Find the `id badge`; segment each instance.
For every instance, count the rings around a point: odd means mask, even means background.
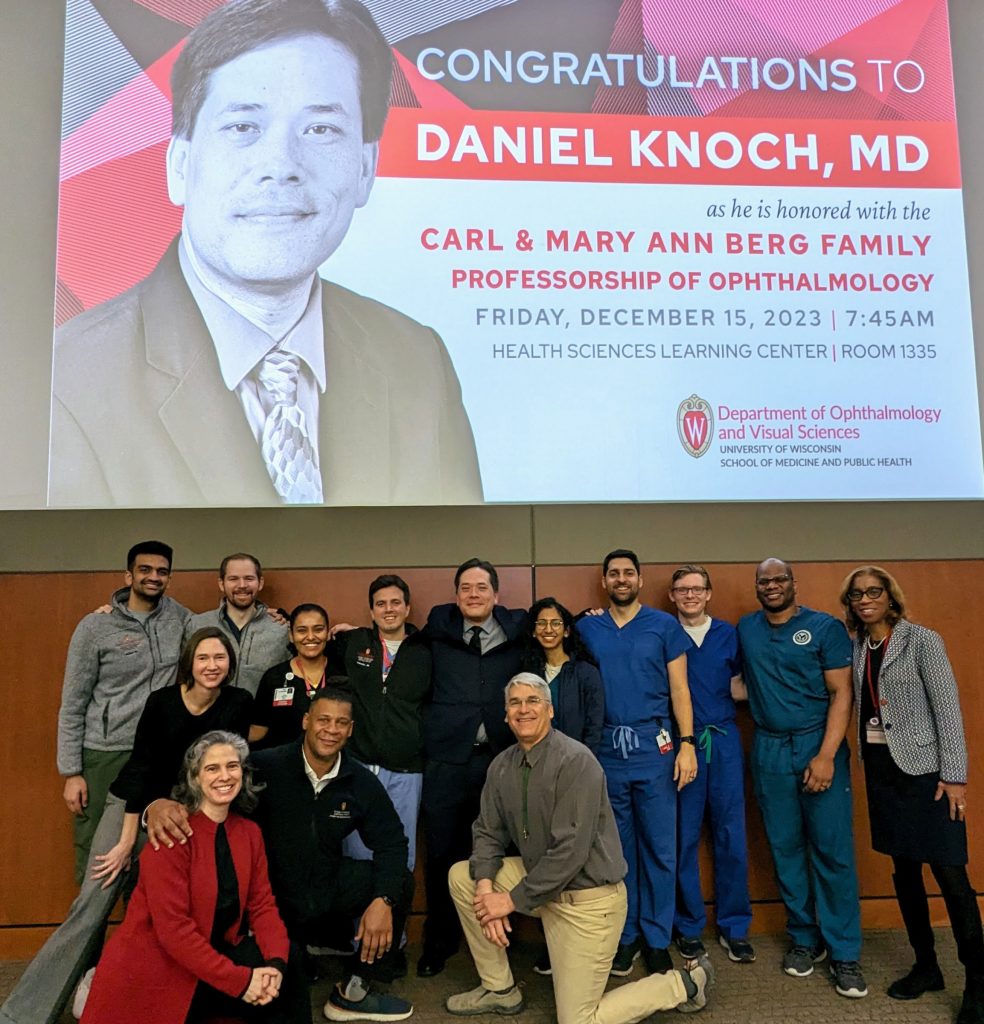
[[[887,745],[886,733],[880,721],[873,724],[870,720],[866,725],[866,739],[869,744],[874,744]]]
[[[669,732],[665,728],[660,730],[656,737],[658,748],[661,754],[665,754],[671,752],[673,748],[672,739]]]
[[[274,707],[280,707],[291,706],[293,701],[294,687],[284,687],[275,689],[272,703]]]

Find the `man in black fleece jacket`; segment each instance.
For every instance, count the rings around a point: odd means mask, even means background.
[[[408,869],[414,870],[423,774],[423,707],[431,688],[431,654],[423,631],[418,631],[408,620],[411,611],[409,586],[399,575],[387,574],[376,577],[369,586],[368,599],[372,625],[366,629],[337,624],[334,640],[328,649],[328,674],[348,676],[352,690],[355,724],[348,750],[379,779],[389,796],[404,827],[409,844]],[[345,855],[366,860],[372,855],[355,835],[346,842]]]
[[[392,803],[375,775],[341,751],[353,730],[351,695],[345,691],[327,688],[317,693],[304,720],[304,733],[300,741],[256,753],[252,759],[257,780],[265,785],[255,817],[262,829],[268,856],[271,884],[292,941],[302,945],[323,945],[325,935],[337,934],[338,924],[360,914],[358,959],[344,983],[333,990],[324,1008],[325,1016],[334,1021],[370,1020],[381,1021],[402,1020],[412,1013],[411,1003],[371,988],[371,981],[387,982],[394,978],[394,957],[412,899],[413,883],[407,868],[407,839]],[[342,856],[342,840],[356,830],[374,855],[372,861],[358,861]]]
[[[428,913],[425,925],[423,953],[417,965],[418,976],[429,977],[442,972],[447,958],[457,949],[461,926],[448,890],[448,872],[452,864],[469,856],[471,848],[471,826],[477,816],[487,769],[493,757],[514,742],[503,716],[502,693],[507,681],[519,671],[525,639],[531,631],[527,612],[498,607],[499,575],[490,563],[474,558],[460,565],[455,575],[456,602],[432,608],[424,632],[432,653],[432,696],[424,715],[425,764],[422,809],[427,858],[425,877]]]

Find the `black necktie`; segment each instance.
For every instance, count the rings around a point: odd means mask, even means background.
[[[469,643],[469,649],[481,655],[482,651],[481,639],[482,627],[478,626],[473,626],[470,631],[471,635]]]

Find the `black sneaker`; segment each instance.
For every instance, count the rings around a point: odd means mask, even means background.
[[[862,998],[868,995],[868,989],[858,961],[831,960],[830,971],[835,983],[835,988],[838,994],[850,998]]]
[[[666,948],[656,949],[646,946],[643,950],[643,958],[646,968],[650,975],[655,974],[664,974],[673,969],[672,961],[669,953]]]
[[[688,961],[695,961],[706,951],[702,941],[699,937],[686,937],[681,935],[676,938],[676,945],[679,952],[684,959]]]
[[[544,948],[536,960],[533,966],[534,972],[540,975],[549,976],[553,973],[548,949]]]
[[[611,967],[610,974],[617,977],[626,977],[632,973],[634,962],[640,957],[641,940],[637,939],[628,944],[619,944]]]
[[[741,963],[750,963],[756,961],[756,956],[754,948],[747,938],[729,938],[720,934],[719,939],[720,945],[727,950],[729,958],[732,962]]]
[[[783,957],[782,966],[785,973],[791,976],[803,978],[812,974],[814,970],[814,965],[823,961],[828,954],[823,946],[811,947],[800,945],[793,945]]]
[[[899,1000],[910,1000],[918,998],[927,991],[939,991],[945,988],[944,978],[937,963],[930,967],[916,964],[906,975],[893,982],[887,989],[888,997]]]

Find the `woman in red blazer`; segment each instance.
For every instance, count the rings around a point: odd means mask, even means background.
[[[96,970],[82,1024],[130,1024],[135,1018],[146,1024],[174,1024],[220,1018],[225,1020],[310,1021],[310,1006],[298,1005],[285,979],[290,945],[270,888],[264,846],[258,826],[233,812],[250,809],[256,803],[245,761],[249,749],[240,735],[214,730],[199,738],[187,751],[175,796],[189,808],[194,834],[187,843],[155,851],[148,845],[141,856],[139,881],[124,920],[108,944]]]

